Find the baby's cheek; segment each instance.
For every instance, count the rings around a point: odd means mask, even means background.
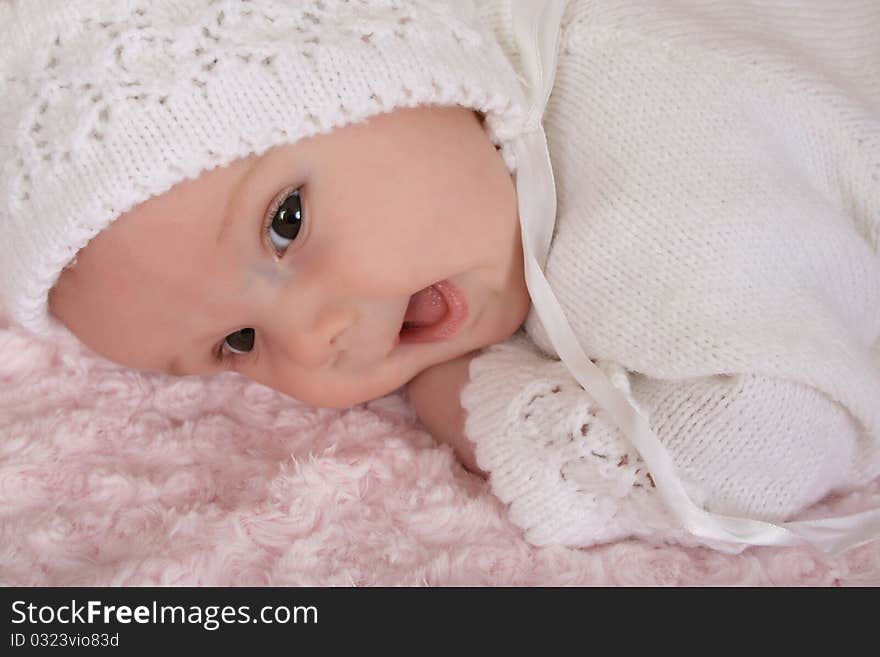
[[[508,295],[504,300],[498,329],[499,341],[505,340],[518,330],[525,321],[528,316],[531,306],[531,300],[524,282],[520,285],[513,286]]]
[[[395,378],[381,372],[377,364],[377,371],[368,376],[346,373],[309,373],[301,377],[292,373],[279,372],[277,376],[267,377],[255,372],[249,374],[242,372],[244,376],[310,406],[332,409],[344,409],[382,397],[394,391],[407,382],[401,377]]]

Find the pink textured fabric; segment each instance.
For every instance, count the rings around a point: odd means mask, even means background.
[[[438,447],[414,419],[401,392],[345,411],[317,410],[234,375],[181,379],[126,371],[92,355],[70,338],[42,343],[0,321],[0,585],[880,585],[880,540],[833,558],[806,548],[753,548],[740,555],[626,542],[581,551],[562,548],[537,549],[526,544],[484,482],[462,470],[446,447]],[[836,509],[852,511],[880,503],[880,485],[829,504]]]

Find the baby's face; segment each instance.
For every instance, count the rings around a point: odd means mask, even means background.
[[[232,370],[311,404],[328,407],[348,406],[387,394],[429,367],[507,338],[523,321],[530,305],[524,280],[515,190],[512,179],[474,112],[458,107],[422,107],[400,110],[232,163],[180,184],[123,215],[78,254],[76,266],[66,269],[50,296],[51,311],[93,350],[127,367],[184,375]],[[442,280],[446,290],[464,302],[442,318],[429,314],[439,330],[401,331],[411,296]]]

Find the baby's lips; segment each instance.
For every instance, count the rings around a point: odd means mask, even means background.
[[[404,317],[404,328],[418,328],[432,325],[441,320],[448,312],[448,306],[442,294],[435,284],[416,292],[411,298]]]
[[[444,280],[416,293],[410,301],[412,310],[408,308],[400,335],[400,342],[405,343],[432,342],[449,339],[459,332],[468,317],[468,308],[466,299],[462,291],[448,280]],[[416,299],[421,295],[423,299]]]

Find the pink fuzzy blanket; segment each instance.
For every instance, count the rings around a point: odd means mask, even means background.
[[[402,392],[342,412],[311,408],[236,375],[178,379],[123,370],[91,354],[65,335],[48,345],[0,323],[0,583],[4,585],[866,585],[880,585],[880,540],[833,558],[805,548],[752,548],[737,556],[707,550],[652,546],[632,541],[585,550],[531,547],[506,519],[504,507],[489,494],[487,484],[459,467],[448,448],[438,446],[413,417]],[[880,504],[880,485],[830,504],[832,508],[854,510]]]

